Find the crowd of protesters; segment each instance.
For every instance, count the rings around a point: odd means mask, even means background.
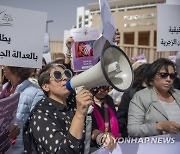
[[[73,37],[69,37],[66,42],[68,50],[62,61],[56,60],[47,64],[43,61],[41,70],[26,68],[7,66],[3,66],[3,74],[6,79],[0,94],[1,99],[9,96],[14,93],[20,93],[19,103],[17,109],[16,120],[9,129],[8,133],[8,137],[12,139],[12,146],[7,153],[18,154],[25,153],[29,154],[33,153],[43,153],[78,154],[89,153],[96,150],[101,147],[104,147],[111,151],[116,147],[117,138],[122,137],[143,137],[159,135],[170,133],[176,134],[180,132],[180,96],[178,72],[180,66],[165,58],[160,58],[152,63],[143,63],[133,70],[134,74],[134,78],[132,86],[124,92],[116,92],[116,96],[113,95],[115,89],[109,86],[101,86],[90,89],[85,88],[78,93],[68,91],[66,87],[66,83],[74,74],[71,64],[71,45],[73,41]],[[86,120],[89,115],[92,119],[91,127],[87,128]],[[92,105],[93,107],[92,113],[88,113],[88,108]],[[91,133],[88,138],[89,142],[85,142],[87,133]],[[117,30],[115,40],[119,40],[119,34]],[[89,143],[88,152],[85,143]]]

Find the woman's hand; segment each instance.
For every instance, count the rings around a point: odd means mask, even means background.
[[[72,42],[74,41],[73,37],[69,37],[66,41],[66,45],[69,51],[71,51]]]
[[[180,132],[180,124],[177,123],[173,121],[164,121],[162,122],[158,122],[156,125],[157,130],[161,132],[165,131],[165,132],[169,133],[176,134]]]
[[[104,147],[111,151],[113,151],[113,150],[116,146],[116,141],[114,137],[109,133],[105,133],[105,135],[106,135],[104,140],[104,144],[102,145],[106,146]]]
[[[19,124],[13,124],[10,129],[8,133],[8,137],[11,138],[17,137],[20,133],[20,129],[18,125]]]
[[[93,102],[92,99],[93,97],[90,91],[88,90],[83,89],[83,90],[79,92],[76,96],[77,107],[77,111],[75,111],[83,115],[86,115],[89,107],[92,103]]]
[[[117,43],[117,46],[119,44],[120,40],[120,34],[118,30],[118,28],[115,33],[115,35],[113,41]]]
[[[96,140],[97,144],[99,144],[101,147],[106,148],[110,151],[114,151],[113,150],[116,146],[117,142],[116,144],[116,140],[110,133],[106,132],[107,133],[102,133],[97,136]]]

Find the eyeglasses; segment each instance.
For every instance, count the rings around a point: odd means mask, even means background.
[[[163,78],[161,79],[166,79],[169,75],[170,79],[174,80],[175,78],[176,80],[177,74],[178,73],[170,73],[164,72],[160,72],[158,73],[159,77]]]
[[[72,72],[68,69],[66,69],[62,71],[55,70],[52,74],[52,76],[55,80],[60,81],[61,80],[63,75],[66,75],[66,77],[71,78],[72,76]]]

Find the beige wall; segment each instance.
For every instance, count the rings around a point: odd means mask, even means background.
[[[63,41],[59,40],[51,40],[50,43],[50,47],[52,60],[56,60],[55,59],[60,57],[61,55],[62,57],[63,49]]]
[[[121,11],[112,12],[116,27],[119,29],[121,37],[119,46],[128,56],[130,60],[135,56],[141,54],[145,54],[146,57],[148,62],[152,62],[158,58],[162,57],[167,58],[171,55],[176,55],[176,52],[156,52],[156,48],[157,20],[157,9],[155,5],[154,7],[148,8],[144,8],[131,10]],[[55,58],[60,56],[59,52],[60,53],[63,53],[63,41],[59,41],[57,40],[55,41],[51,41],[50,45],[51,49],[52,59],[56,59]],[[92,16],[92,26],[95,27],[99,27],[100,31],[102,31],[101,28],[101,18],[100,14],[97,14]],[[133,33],[134,37],[132,41],[128,40],[134,44],[128,44],[124,43],[128,38],[124,37],[129,33]],[[124,19],[125,15],[126,17],[128,16],[135,17],[135,15],[137,15],[141,16],[139,19],[127,20]],[[147,32],[148,34],[148,38],[142,38],[144,37],[141,33],[143,32]],[[148,15],[150,16],[151,14],[155,15],[148,18],[146,17],[143,18],[142,15],[146,16]],[[137,25],[135,26],[131,26],[127,27],[123,26],[126,24],[127,25]],[[148,42],[148,45],[140,45],[144,43],[144,42]],[[148,23],[150,24],[152,25],[148,25]]]
[[[146,57],[148,62],[152,62],[158,58],[162,57],[167,58],[171,55],[176,55],[176,52],[156,52],[156,45],[157,17],[157,11],[156,7],[152,7],[150,8],[144,8],[131,10],[121,11],[112,12],[116,27],[119,29],[121,37],[120,39],[120,43],[119,45],[128,56],[130,60],[135,56],[144,53]],[[97,14],[92,16],[92,26],[99,27],[101,30],[101,18],[100,14]],[[135,42],[132,44],[125,44],[124,42],[126,38],[125,39],[125,34],[127,34],[128,33],[133,33],[134,37],[132,41],[129,42]],[[135,17],[135,15],[139,15],[141,16],[139,19],[125,20],[124,17],[127,16]],[[145,32],[149,33],[148,38],[148,40],[145,40],[141,34],[139,34],[143,32]],[[145,18],[141,17],[144,15],[145,16],[149,15],[150,16],[151,14],[155,15],[148,18],[146,16]],[[143,44],[143,42],[148,42],[148,45],[140,45],[138,44]],[[126,27],[124,26],[125,24],[130,25],[135,25],[137,26],[132,26]]]

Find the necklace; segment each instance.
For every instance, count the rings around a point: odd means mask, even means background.
[[[161,94],[157,91],[158,90],[154,88],[155,91],[157,95],[157,98],[162,101],[165,102],[169,103],[173,101],[174,100],[172,96],[168,91],[166,95],[165,93],[163,97],[162,94]]]

